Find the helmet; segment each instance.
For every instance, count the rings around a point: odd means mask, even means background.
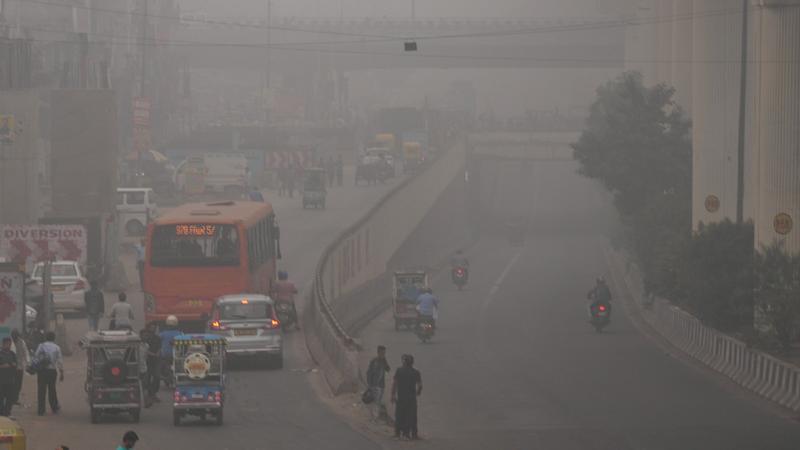
[[[178,322],[178,318],[174,315],[169,315],[166,319],[165,323],[169,326],[177,326],[179,321]]]
[[[282,270],[278,272],[278,279],[283,281],[288,279],[288,273],[285,271]]]

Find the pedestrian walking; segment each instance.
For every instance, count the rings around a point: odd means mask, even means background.
[[[414,361],[413,356],[406,354],[401,357],[402,365],[395,373],[391,391],[391,400],[395,405],[395,439],[406,438],[415,440],[419,438],[417,420],[417,397],[421,395],[422,391],[422,381],[420,372],[413,367]]]
[[[84,293],[84,299],[88,323],[90,331],[97,331],[99,326],[99,320],[105,312],[105,305],[104,296],[98,285],[99,284],[95,279],[90,282],[91,288]]]
[[[336,167],[336,182],[338,187],[341,187],[343,184],[343,159],[341,154],[337,156]]]
[[[380,344],[377,348],[377,356],[370,361],[367,371],[367,382],[368,386],[373,392],[374,401],[371,411],[373,421],[380,419],[384,419],[386,416],[385,406],[383,404],[383,399],[385,387],[385,374],[391,370],[386,357],[386,347]]]
[[[117,450],[126,450],[134,448],[135,444],[139,439],[138,435],[133,431],[127,431],[123,436],[121,445],[117,447]]]
[[[11,350],[12,342],[12,338],[8,337],[2,338],[2,346],[0,349],[0,416],[9,416],[13,405],[15,401],[15,385],[17,365],[17,355]]]
[[[110,329],[115,330],[131,330],[132,328],[134,317],[132,306],[127,301],[126,293],[122,292],[118,294],[118,302],[113,305],[110,314]]]
[[[136,243],[134,247],[136,252],[136,264],[139,281],[141,290],[144,291],[144,268],[146,255],[145,244],[145,240],[141,239],[140,241]]]
[[[160,354],[162,343],[161,339],[157,332],[155,322],[149,322],[141,334],[142,339],[146,346],[146,363],[147,369],[144,386],[147,391],[148,397],[146,402],[146,406],[150,406],[154,402],[158,402],[157,393],[159,389],[160,379]]]
[[[53,413],[56,414],[60,411],[60,406],[58,401],[56,385],[57,375],[60,382],[64,382],[63,359],[61,349],[55,342],[56,337],[54,332],[47,332],[45,336],[45,342],[39,345],[33,357],[34,363],[38,367],[37,374],[37,408],[38,415],[43,416],[45,413],[45,400],[49,400],[49,404]]]
[[[13,329],[11,333],[11,338],[14,345],[17,363],[14,390],[14,405],[20,405],[20,393],[22,388],[24,373],[24,369],[29,365],[29,350],[25,341],[18,329]]]

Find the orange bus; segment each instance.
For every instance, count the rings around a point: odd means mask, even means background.
[[[268,202],[254,202],[227,201],[211,203],[191,203],[180,206],[159,217],[148,226],[145,248],[144,281],[145,315],[147,321],[163,322],[168,315],[175,315],[181,322],[206,320],[215,299],[224,295],[243,293],[256,293],[269,295],[276,271],[276,261],[280,256],[279,232],[272,207]]]

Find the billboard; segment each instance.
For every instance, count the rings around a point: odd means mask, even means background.
[[[87,232],[85,227],[81,225],[0,225],[0,256],[4,256],[8,261],[20,265],[24,265],[26,270],[30,271],[34,263],[45,260],[74,260],[85,266],[87,257]]]

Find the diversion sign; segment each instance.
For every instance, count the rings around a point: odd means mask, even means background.
[[[0,339],[10,336],[11,330],[16,328],[24,333],[24,320],[25,316],[24,295],[24,273],[20,271],[14,264],[0,264]]]
[[[87,252],[87,231],[83,225],[0,225],[0,256],[5,256],[8,261],[25,266],[27,270],[31,269],[34,263],[46,260],[64,260],[77,261],[82,264],[86,264]]]

